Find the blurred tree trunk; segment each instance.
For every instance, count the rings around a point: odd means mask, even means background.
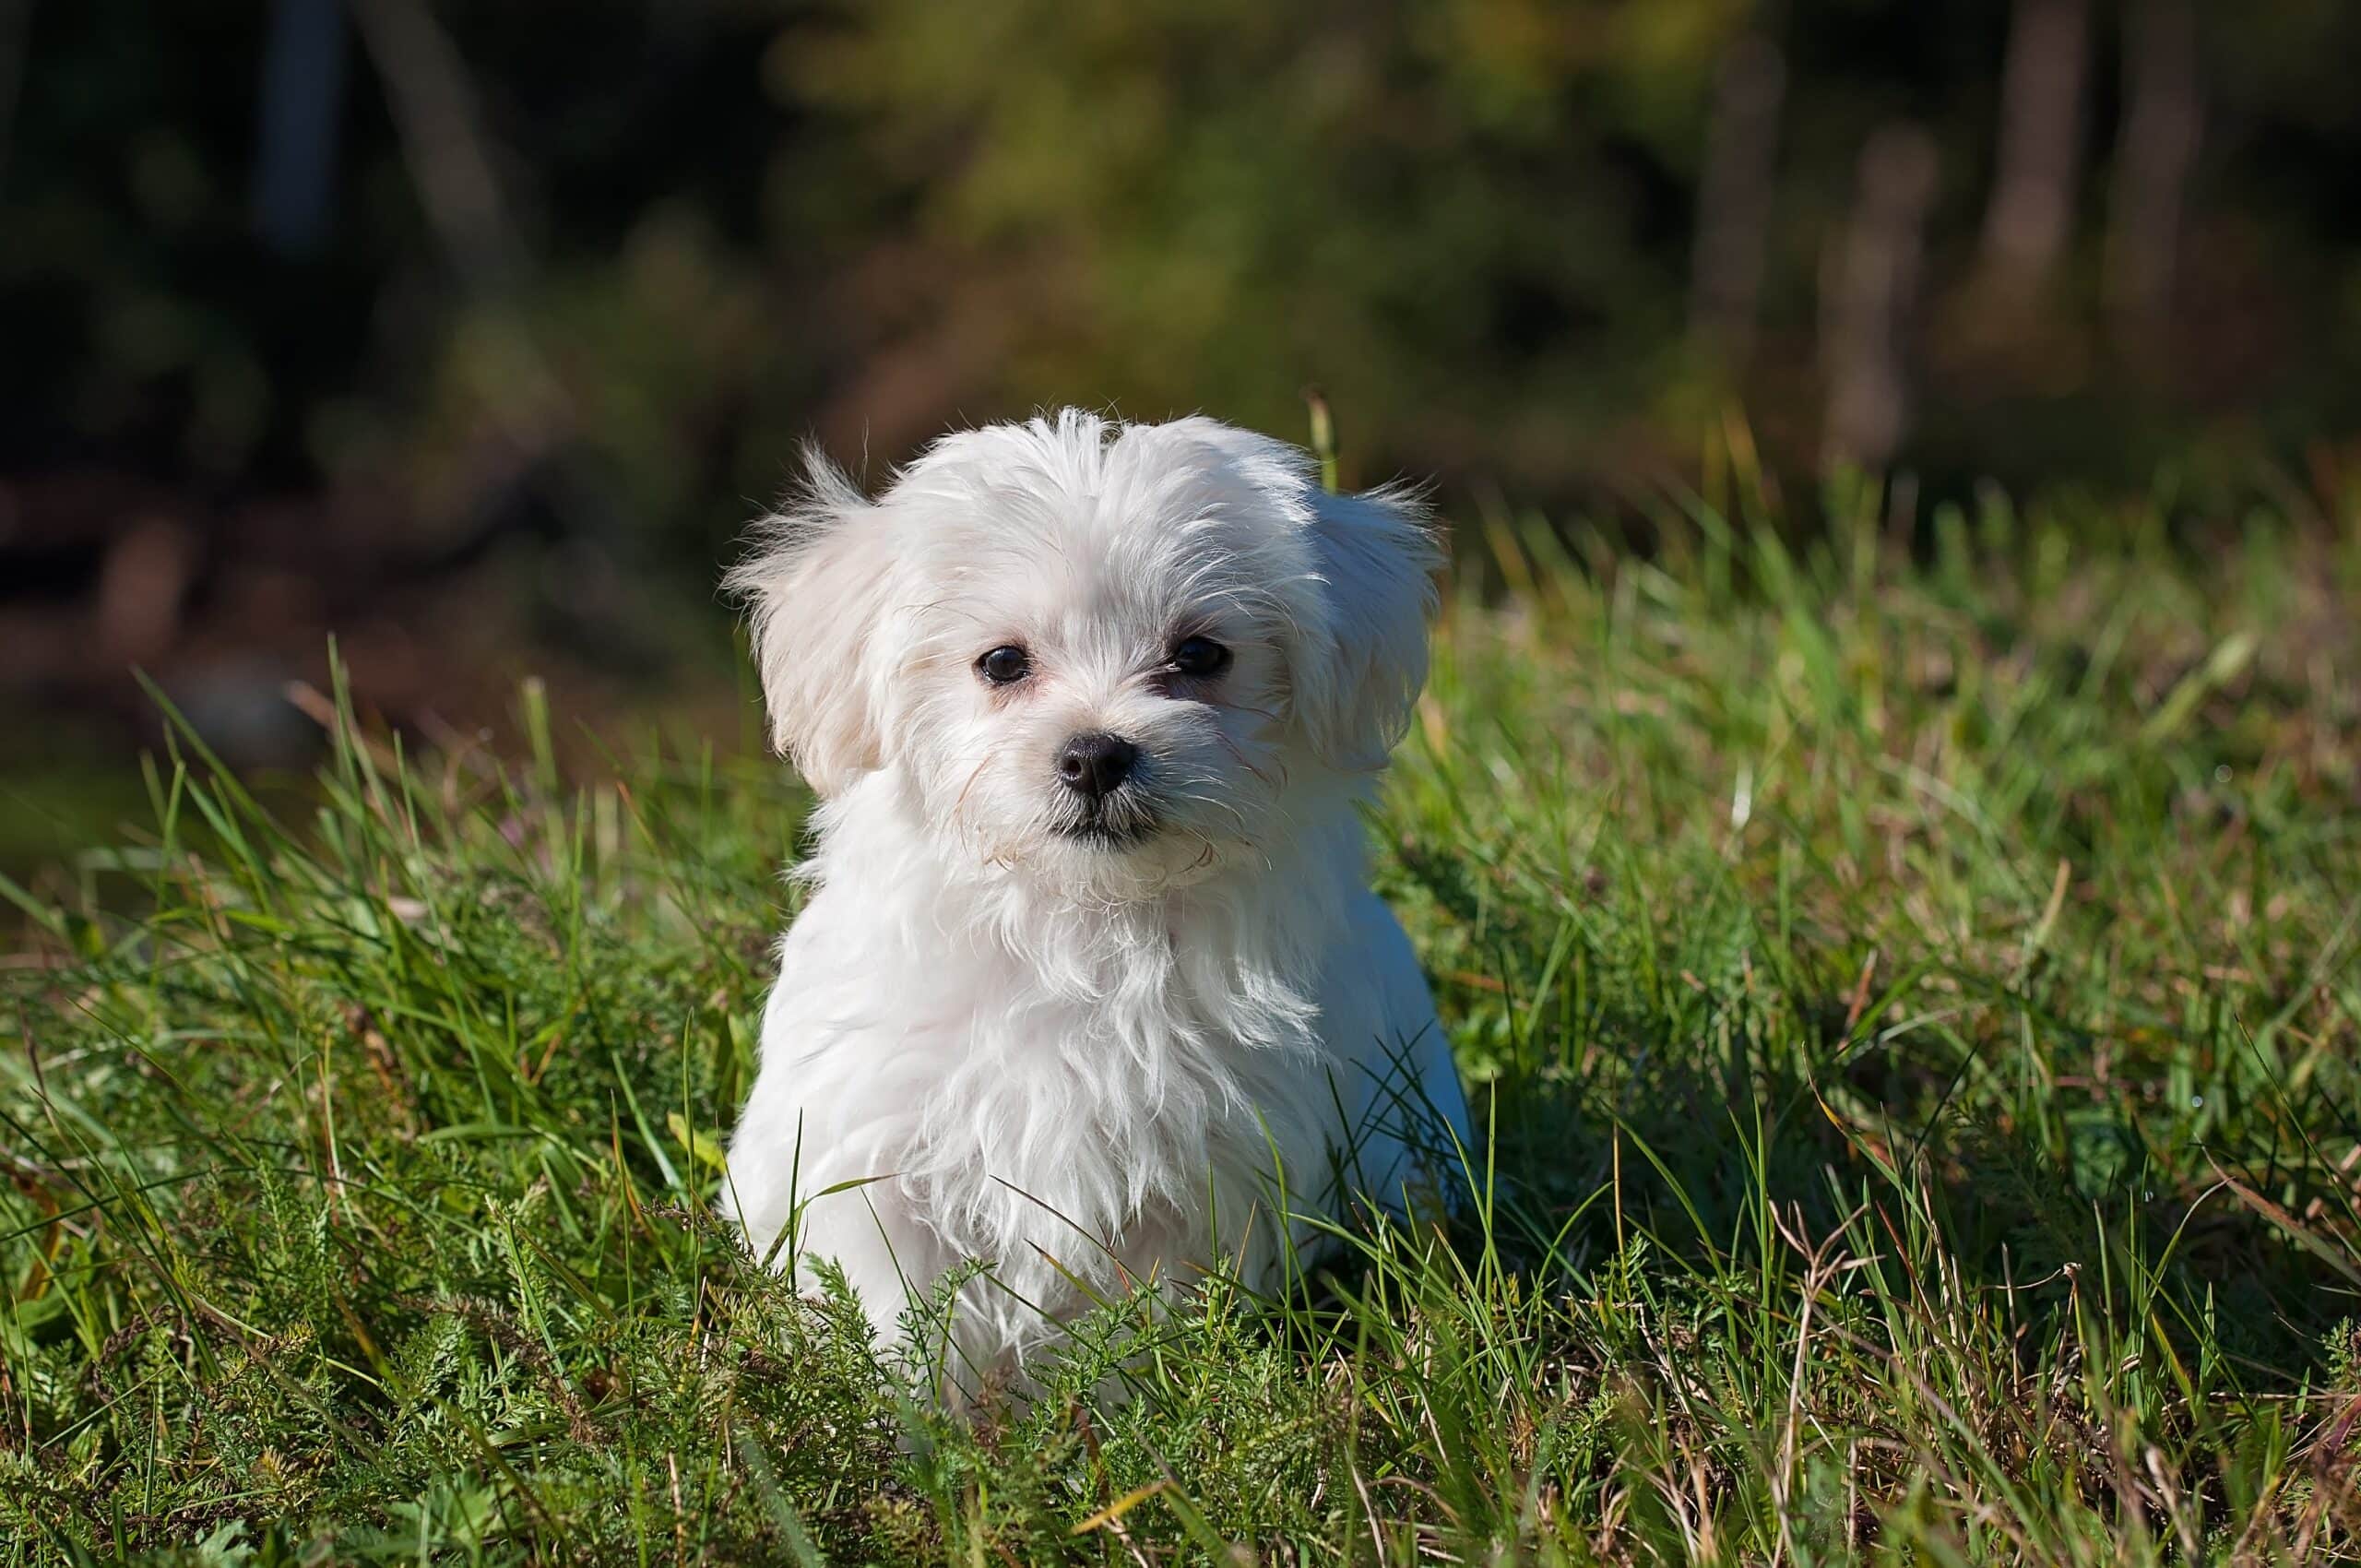
[[[495,401],[493,419],[509,452],[486,467],[502,476],[494,490],[519,484],[545,503],[577,539],[600,551],[619,551],[630,529],[609,491],[585,472],[576,447],[581,426],[575,400],[520,305],[533,271],[531,254],[501,189],[492,144],[463,56],[423,0],[350,0],[362,45],[385,86],[389,109],[423,210],[482,320],[495,325],[508,351],[509,396]],[[514,504],[473,507],[487,517],[486,530],[518,525]]]
[[[448,37],[420,0],[351,0],[364,44],[386,88],[389,109],[426,215],[466,285],[481,295],[503,295],[527,271],[525,250],[503,197],[463,60]]]
[[[1939,154],[1931,135],[1915,124],[1884,125],[1870,136],[1860,156],[1857,200],[1845,233],[1824,259],[1821,280],[1821,356],[1827,398],[1822,437],[1823,465],[1831,469],[1849,465],[1878,472],[1891,464],[1909,429],[1912,413],[1907,348],[1923,271],[1924,230],[1938,184]]]
[[[1718,73],[1700,186],[1691,299],[1691,337],[1709,346],[1726,367],[1741,367],[1751,347],[1771,215],[1778,130],[1786,87],[1786,65],[1778,48],[1758,30],[1743,33],[1727,52]]]
[[[0,187],[4,189],[16,110],[22,84],[32,0],[0,0]]]
[[[257,151],[253,194],[255,225],[266,244],[283,255],[301,256],[314,253],[326,236],[332,202],[347,55],[345,0],[275,0],[262,77]]]
[[[2201,107],[2193,0],[2136,0],[2127,19],[2124,68],[2125,108],[2116,149],[2106,265],[2106,304],[2118,350],[2129,362],[2153,374],[2162,369],[2165,359],[2186,186],[2200,142]]]
[[[2034,298],[2056,272],[2070,233],[2079,176],[2081,109],[2089,32],[2088,0],[2015,0],[2002,76],[1995,176],[1983,230],[1981,267],[2004,300],[2023,303]]]

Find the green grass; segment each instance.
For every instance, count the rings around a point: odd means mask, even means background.
[[[152,768],[153,825],[84,865],[69,901],[36,897],[0,1007],[0,1560],[868,1562],[2319,1562],[2361,1551],[2361,537],[2303,519],[2053,507],[1939,515],[1919,564],[1881,542],[1875,493],[1833,496],[1826,541],[1791,554],[1744,484],[1732,523],[1702,503],[1661,518],[1645,557],[1504,517],[1465,527],[1432,688],[1376,825],[1380,875],[1424,954],[1497,1157],[1453,1233],[1377,1234],[1285,1301],[1253,1303],[1220,1283],[1169,1322],[1122,1302],[1084,1325],[1041,1400],[955,1425],[908,1401],[841,1302],[802,1303],[747,1262],[708,1216],[720,1140],[742,1088],[801,802],[768,765],[631,761],[606,782],[560,787],[537,704],[514,772],[348,735],[308,821],[275,821],[196,757]]]

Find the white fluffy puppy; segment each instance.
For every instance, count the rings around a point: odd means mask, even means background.
[[[1013,1370],[1096,1294],[1138,1280],[1179,1281],[1220,1256],[1261,1282],[1307,1232],[1273,1216],[1335,1215],[1356,1190],[1399,1206],[1406,1184],[1442,1177],[1411,1125],[1467,1132],[1465,1101],[1421,973],[1397,921],[1367,887],[1358,811],[1423,683],[1435,548],[1419,510],[1402,494],[1328,495],[1298,449],[1202,418],[1130,426],[1072,411],[941,439],[873,501],[814,455],[804,493],[730,578],[746,599],[774,735],[820,796],[809,902],[785,938],[762,1029],[760,1072],[729,1150],[726,1200],[756,1250],[799,1270],[833,1258],[889,1337],[945,1271],[980,1261],[939,1331],[958,1384]]]

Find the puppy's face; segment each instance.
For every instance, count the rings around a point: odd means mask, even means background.
[[[1123,428],[1071,411],[1055,421],[968,432],[940,442],[872,503],[824,466],[814,469],[806,504],[775,524],[772,543],[734,575],[753,602],[757,648],[778,740],[825,795],[891,769],[903,774],[943,853],[1097,898],[1143,897],[1265,856],[1269,839],[1287,830],[1289,792],[1380,765],[1422,680],[1431,542],[1411,508],[1396,499],[1325,496],[1292,448],[1204,420]]]
[[[1251,572],[1267,558],[1268,520],[1241,504],[1202,516],[1180,495],[1036,507],[1022,503],[974,513],[974,524],[930,529],[936,547],[919,576],[929,597],[911,617],[919,655],[906,661],[898,695],[899,753],[927,802],[927,817],[981,859],[1110,895],[1188,879],[1261,843],[1291,772],[1301,764],[1289,737],[1287,608]]]

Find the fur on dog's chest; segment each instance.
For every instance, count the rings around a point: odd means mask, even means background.
[[[992,1005],[940,1020],[952,1038],[908,1042],[934,1063],[938,1075],[910,1108],[901,1148],[891,1152],[898,1183],[917,1200],[940,1235],[958,1252],[1001,1252],[1014,1239],[1059,1235],[1101,1241],[1136,1232],[1143,1217],[1201,1208],[1208,1190],[1243,1192],[1278,1158],[1311,1158],[1310,1133],[1299,1112],[1314,1053],[1307,1037],[1281,1044],[1241,1040],[1170,971],[1145,984],[1135,975],[1094,1001],[1057,994],[1007,975]]]
[[[1044,941],[1021,949],[973,926],[948,934],[921,921],[866,928],[836,909],[861,900],[848,881],[825,885],[789,937],[765,1036],[784,1048],[782,1072],[765,1076],[756,1098],[779,1097],[771,1124],[802,1127],[798,1188],[806,1193],[863,1181],[862,1198],[893,1203],[946,1259],[1024,1260],[1045,1251],[1085,1277],[1110,1277],[1114,1262],[1133,1274],[1222,1244],[1275,1186],[1274,1171],[1284,1165],[1291,1183],[1324,1158],[1329,1109],[1317,1008],[1302,985],[1268,967],[1241,965],[1215,932],[1124,926],[1103,918],[1071,932],[1029,925]]]
[[[1254,1061],[1258,1049],[1192,1028],[1110,1030],[1102,1019],[1034,1016],[1014,1020],[979,1020],[967,1056],[924,1100],[916,1135],[924,1156],[975,1162],[988,1174],[1054,1187],[1067,1172],[1097,1163],[1140,1172],[1143,1181],[1162,1168],[1234,1157],[1246,1146],[1262,1144],[1256,1113],[1279,1088],[1277,1063]]]

